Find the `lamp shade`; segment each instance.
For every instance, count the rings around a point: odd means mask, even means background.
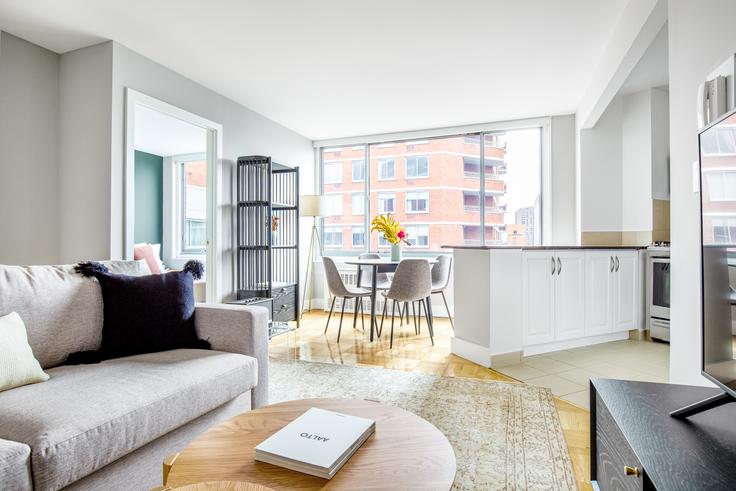
[[[301,195],[299,204],[300,208],[300,215],[308,217],[318,217],[322,216],[323,209],[322,202],[323,204],[322,195]]]

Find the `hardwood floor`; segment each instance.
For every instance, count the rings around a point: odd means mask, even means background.
[[[336,343],[340,314],[333,315],[326,336],[324,332],[328,314],[314,310],[304,315],[299,329],[292,333],[275,337],[271,342],[269,352],[270,358],[276,360],[300,360],[386,368],[426,373],[444,376],[487,379],[521,383],[510,377],[465,360],[450,353],[451,326],[447,319],[437,318],[435,324],[434,348],[431,344],[426,325],[422,323],[421,335],[415,335],[413,325],[398,326],[398,320],[395,328],[393,349],[389,349],[390,319],[385,323],[382,339],[369,343],[369,317],[365,316],[365,332],[361,328],[361,319],[357,318],[357,328],[353,330],[353,315],[345,312],[340,343]],[[584,490],[592,489],[589,480],[589,412],[561,399],[555,397],[555,402],[573,465],[578,488]]]

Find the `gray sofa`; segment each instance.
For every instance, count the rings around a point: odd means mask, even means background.
[[[185,349],[126,357],[91,365],[61,366],[69,353],[99,348],[101,339],[103,309],[99,283],[75,274],[70,266],[0,266],[0,316],[16,310],[24,321],[34,354],[51,378],[47,381],[0,392],[0,490],[51,490],[64,489],[146,490],[161,484],[162,461],[167,454],[180,450],[196,436],[215,424],[242,412],[267,403],[268,378],[268,355],[267,312],[264,308],[226,305],[196,304],[195,325],[200,338],[210,340],[212,351]],[[107,264],[114,271],[129,268],[131,263]]]

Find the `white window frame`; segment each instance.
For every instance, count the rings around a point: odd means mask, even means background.
[[[396,159],[392,157],[378,157],[378,181],[387,181],[396,180]],[[382,177],[382,172],[383,168],[382,164],[389,162],[389,161],[393,163],[393,175],[390,177]]]
[[[366,234],[365,230],[366,230],[364,225],[351,225],[351,244],[352,248],[365,247],[366,243]],[[355,241],[356,230],[359,230],[362,237],[362,244],[356,244]]]
[[[726,174],[732,174],[734,179],[736,176],[736,170],[708,170],[706,173],[706,179],[709,191],[709,200],[712,202],[725,202],[736,201],[736,187],[727,187],[725,184]],[[713,197],[713,190],[714,188],[712,180],[717,178],[720,182],[719,183],[723,194],[718,197]],[[731,195],[727,194],[728,189],[735,194]]]
[[[343,173],[343,161],[329,161],[323,163],[323,168],[324,180],[324,184],[342,184],[343,180],[342,181]],[[334,166],[340,169],[337,175],[338,180],[334,181],[327,181],[327,174],[324,170],[325,166]]]
[[[339,215],[343,215],[344,203],[344,193],[327,193],[323,195],[323,203],[325,207],[331,216]],[[333,207],[333,199],[335,205]]]
[[[387,213],[396,213],[396,191],[381,191],[377,193],[378,207],[378,211],[380,214]],[[382,200],[385,204],[386,196],[390,195],[393,202],[393,208],[390,210],[383,209],[382,204]]]
[[[428,155],[420,154],[415,155],[410,155],[405,157],[405,175],[406,179],[429,179],[429,174],[430,160]],[[423,157],[426,161],[427,165],[425,166],[427,171],[425,175],[409,175],[409,159],[418,159]],[[418,160],[415,165],[415,169],[418,169]]]
[[[178,240],[176,252],[176,257],[189,258],[204,259],[206,254],[206,246],[201,248],[193,247],[187,247],[185,238],[186,230],[185,193],[186,183],[185,179],[184,168],[187,163],[206,160],[206,154],[191,154],[193,155],[179,156],[172,157],[172,162],[176,167],[175,171],[177,176],[177,189],[174,195],[176,198],[176,204],[175,208],[176,222],[175,230],[178,236]],[[206,218],[204,221],[206,227]]]
[[[365,159],[351,159],[351,174],[352,182],[365,182],[366,172],[366,164]],[[360,163],[362,167],[362,178],[356,179],[355,175],[356,163]],[[325,184],[330,184],[329,182]]]
[[[428,214],[430,207],[430,191],[425,191],[417,190],[415,191],[407,191],[405,194],[405,214]],[[410,210],[409,201],[417,201],[422,198],[411,198],[412,195],[416,195],[418,194],[426,195],[426,209],[418,211]]]
[[[423,249],[428,249],[430,246],[430,226],[425,224],[413,224],[409,225],[406,225],[405,229],[408,235],[408,242],[411,244],[412,248]],[[420,228],[426,229],[427,245],[420,245],[415,242],[417,236],[423,236],[412,231]]]
[[[343,247],[343,225],[325,225],[323,231],[323,239],[324,247],[327,248],[338,249]],[[339,244],[334,244],[328,243],[327,238],[328,234],[340,233],[340,239]]]
[[[355,192],[351,194],[351,214],[354,215],[361,215],[361,216],[365,214],[365,194],[362,192]],[[359,211],[356,210],[356,197],[360,207]]]

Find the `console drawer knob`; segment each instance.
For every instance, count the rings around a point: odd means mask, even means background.
[[[624,466],[624,471],[626,476],[630,476],[639,477],[640,473],[638,467],[636,467]]]

